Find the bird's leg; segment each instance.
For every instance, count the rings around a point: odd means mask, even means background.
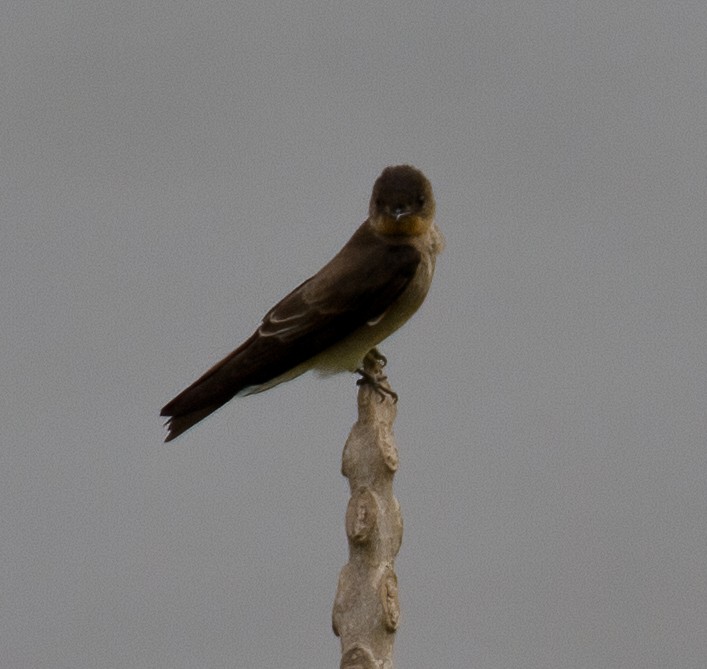
[[[382,385],[382,382],[386,381],[387,377],[383,375],[377,376],[361,368],[359,368],[355,371],[363,377],[359,379],[356,382],[358,386],[366,384],[372,386],[373,390],[380,396],[381,402],[388,395],[396,404],[398,400],[398,394],[388,387]]]
[[[398,395],[392,389],[382,383],[387,381],[387,377],[383,374],[382,369],[387,363],[386,357],[379,352],[377,348],[373,348],[365,355],[363,366],[355,371],[363,377],[357,380],[358,387],[364,384],[371,385],[373,389],[380,397],[382,402],[386,395],[392,399],[395,404],[398,400]]]
[[[367,353],[366,357],[370,359],[374,362],[380,363],[381,368],[387,366],[387,360],[386,356],[381,353],[375,346]]]

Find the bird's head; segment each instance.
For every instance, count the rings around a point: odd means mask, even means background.
[[[431,184],[421,171],[409,165],[399,165],[385,168],[374,184],[369,209],[370,220],[376,231],[387,236],[416,236],[424,234],[428,231],[434,220],[435,204]]]

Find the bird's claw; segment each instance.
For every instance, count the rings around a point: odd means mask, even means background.
[[[370,385],[379,396],[382,403],[386,396],[390,397],[394,403],[398,403],[398,395],[393,390],[381,384],[387,380],[387,376],[381,374],[377,375],[371,373],[361,368],[360,368],[355,371],[362,376],[356,381],[357,386]]]

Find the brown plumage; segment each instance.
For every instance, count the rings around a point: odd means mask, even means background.
[[[418,169],[405,165],[386,168],[373,186],[368,218],[335,257],[316,274],[298,286],[267,313],[257,331],[240,346],[173,399],[161,410],[161,416],[169,416],[167,442],[175,438],[235,396],[260,392],[311,369],[327,374],[342,371],[356,371],[368,351],[403,324],[420,307],[431,282],[436,254],[442,250],[443,240],[434,223],[435,202],[429,182]]]

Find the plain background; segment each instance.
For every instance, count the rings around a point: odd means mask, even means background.
[[[338,667],[339,645],[329,626],[338,573],[347,560],[343,520],[349,492],[339,470],[342,447],[356,415],[354,376],[303,377],[266,394],[235,401],[172,444],[164,446],[159,407],[249,335],[269,306],[327,261],[365,218],[371,186],[384,166],[407,161],[421,168],[433,183],[446,244],[428,301],[411,322],[384,345],[391,382],[401,396],[396,431],[402,464],[394,486],[406,521],[398,570],[403,619],[395,644],[396,666],[495,669],[704,669],[707,653],[707,222],[707,4],[701,1],[347,2],[11,0],[3,5],[0,27],[0,262],[2,306],[0,460],[0,654],[2,666],[15,669]]]

